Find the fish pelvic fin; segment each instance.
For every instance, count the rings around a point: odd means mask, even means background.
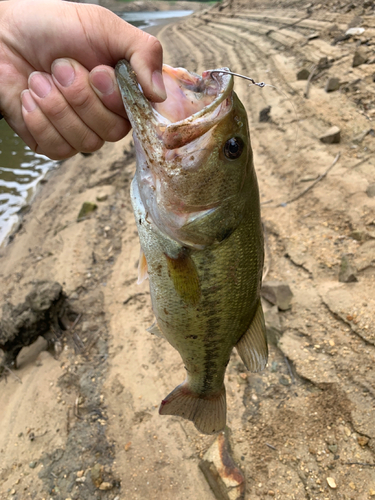
[[[173,258],[165,254],[167,262],[168,272],[171,278],[176,291],[185,303],[189,305],[196,306],[200,300],[201,294],[199,279],[196,267],[190,255],[190,251],[186,248],[183,248],[177,258]]]
[[[138,268],[138,277],[137,284],[139,285],[149,277],[148,272],[148,266],[146,258],[142,248],[141,247],[140,252]]]
[[[236,346],[237,351],[246,367],[249,371],[256,372],[265,368],[268,358],[268,352],[265,321],[261,303],[260,300],[255,315],[249,328],[240,339]]]
[[[156,319],[153,324],[148,328],[146,330],[152,334],[160,338],[165,338],[164,335],[156,321]]]
[[[201,396],[193,392],[190,388],[186,380],[184,383],[176,387],[161,403],[159,410],[159,414],[164,415],[172,415],[179,416],[192,421],[199,432],[206,434],[213,434],[221,431],[225,428],[226,422],[226,397],[225,386],[223,385],[219,392],[213,395],[207,396]]]

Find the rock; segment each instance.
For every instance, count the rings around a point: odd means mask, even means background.
[[[340,83],[339,79],[335,77],[330,77],[327,81],[326,85],[325,86],[325,90],[326,92],[330,92],[335,91],[339,89]]]
[[[367,129],[361,132],[361,133],[357,135],[353,138],[353,142],[358,143],[358,144],[362,142],[367,135],[372,133],[373,131],[373,129]]]
[[[337,486],[334,478],[330,477],[327,477],[326,479],[328,484],[330,488],[335,489],[337,488]]]
[[[281,310],[287,310],[291,308],[291,302],[293,294],[289,286],[286,282],[274,281],[269,281],[263,283],[261,291],[261,296],[265,299],[272,304],[276,305]]]
[[[229,430],[227,427],[225,431],[220,433],[208,450],[199,464],[200,469],[201,469],[217,500],[244,500],[245,496],[245,478],[242,471],[236,464],[233,459],[229,438]]]
[[[97,201],[99,202],[103,202],[107,200],[108,198],[108,194],[106,194],[102,193],[104,194],[99,194],[96,198]]]
[[[260,111],[259,116],[259,122],[269,122],[271,119],[270,115],[271,107],[272,106],[267,106]]]
[[[340,128],[336,126],[333,126],[324,133],[319,139],[322,143],[329,144],[339,143],[341,138],[340,136],[341,132]]]
[[[325,69],[329,68],[330,64],[328,58],[325,56],[324,56],[319,59],[318,64],[317,66],[319,70]]]
[[[310,75],[310,71],[306,68],[303,68],[298,71],[296,76],[297,78],[297,80],[306,80],[308,79]]]
[[[89,202],[84,202],[80,210],[77,218],[77,222],[78,222],[84,219],[93,212],[97,209],[97,205],[93,203]]]
[[[97,463],[91,469],[90,473],[93,484],[98,488],[99,488],[103,481],[102,480],[102,472],[103,468],[101,464]]]
[[[4,353],[4,362],[5,366],[15,364],[17,356],[23,347],[31,345],[41,336],[47,340],[52,342],[55,337],[54,331],[61,332],[60,324],[69,324],[68,316],[71,312],[66,301],[66,297],[59,283],[50,281],[37,281],[30,292],[26,296],[24,301],[15,306],[8,302],[4,303],[2,309],[2,316],[0,320],[0,348]]]
[[[327,446],[330,452],[335,455],[337,454],[338,446],[337,444],[331,444]]]
[[[365,31],[365,29],[360,27],[351,27],[353,28],[349,28],[345,33],[347,35],[351,36],[360,35],[364,33]]]
[[[109,482],[102,482],[99,487],[99,490],[106,491],[111,490],[113,488],[113,484]]]
[[[374,198],[375,196],[375,183],[373,183],[369,185],[366,190],[366,194],[371,198]]]
[[[358,435],[357,440],[360,446],[366,446],[369,442],[369,438],[366,436],[359,436]]]
[[[363,48],[359,47],[355,52],[353,58],[352,67],[356,67],[366,62],[368,58],[366,52]]]
[[[267,339],[270,344],[277,346],[280,338],[282,334],[282,329],[277,304],[264,313],[266,327]]]
[[[356,275],[356,271],[355,267],[351,264],[349,259],[347,255],[343,255],[341,261],[339,275],[339,282],[345,283],[356,282],[358,281]]]
[[[37,463],[38,462],[33,461],[29,463],[29,467],[32,469],[34,469],[36,467]]]

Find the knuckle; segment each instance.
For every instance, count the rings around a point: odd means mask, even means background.
[[[116,120],[116,122],[111,124],[102,136],[103,139],[109,142],[116,142],[123,138],[130,130],[130,125],[128,121],[124,119],[120,120]]]
[[[157,53],[162,54],[162,46],[160,42],[157,38],[152,35],[148,34],[146,34],[147,38],[146,37],[146,42],[150,51]]]
[[[89,132],[83,139],[81,144],[80,151],[85,152],[91,153],[96,151],[102,147],[105,141],[95,134],[91,132]]]
[[[50,158],[56,160],[62,160],[67,159],[73,156],[78,152],[68,144],[67,143],[61,144],[63,143],[55,145],[51,152]]]
[[[73,107],[77,109],[82,110],[90,109],[93,105],[93,101],[91,91],[91,87],[89,90],[87,86],[79,86],[74,89],[74,91],[69,98],[69,101]]]
[[[57,100],[56,102],[52,103],[51,102],[49,106],[46,106],[45,113],[47,116],[54,120],[59,121],[64,119],[69,111],[67,103],[65,101]]]

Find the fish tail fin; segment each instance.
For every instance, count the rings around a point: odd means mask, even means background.
[[[226,424],[226,394],[224,384],[218,393],[208,396],[200,396],[191,390],[187,381],[175,388],[162,402],[159,409],[159,414],[164,415],[172,415],[179,416],[192,421],[197,429],[204,434],[213,434],[223,430]]]

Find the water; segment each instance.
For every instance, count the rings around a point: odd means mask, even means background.
[[[174,11],[156,11],[146,12],[148,11],[140,12],[127,12],[119,14],[121,18],[125,20],[131,24],[141,29],[147,29],[148,27],[163,23],[168,20],[172,20],[174,18],[188,16],[194,12],[191,10],[178,10]]]
[[[50,170],[59,164],[40,154],[33,153],[13,131],[4,120],[0,120],[0,247],[18,219],[17,213],[32,197],[38,184],[46,174]],[[142,29],[170,21],[175,18],[190,15],[193,11],[173,11],[137,12],[118,14],[126,21]]]
[[[17,213],[31,198],[38,184],[48,171],[53,168],[57,163],[42,155],[32,152],[18,136],[13,131],[4,120],[0,120],[0,246],[18,219]]]

